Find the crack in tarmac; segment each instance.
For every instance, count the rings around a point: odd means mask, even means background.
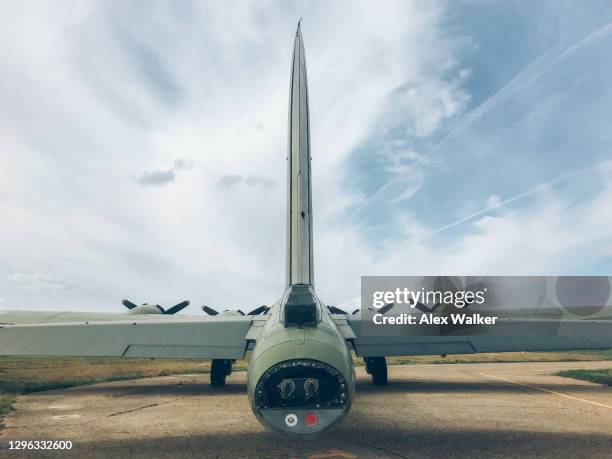
[[[179,398],[174,398],[176,399],[167,400],[152,404],[143,406],[129,410],[124,411],[111,414],[88,419],[83,419],[82,421],[73,423],[61,423],[62,426],[75,426],[85,424],[90,422],[96,419],[101,419],[118,415],[134,412],[146,408],[157,406],[164,404],[173,402],[179,400]],[[42,424],[29,424],[21,426],[4,426],[3,429],[0,429],[0,435],[3,430],[5,431],[12,430],[25,429],[38,426],[48,426],[47,422]]]
[[[136,408],[129,410],[113,413],[107,416],[107,417],[111,417],[120,415],[130,413],[151,407],[159,406],[159,403],[153,403],[155,404],[151,404]]]

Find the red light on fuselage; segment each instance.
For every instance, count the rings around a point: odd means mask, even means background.
[[[305,414],[304,419],[304,423],[308,426],[310,427],[315,426],[318,422],[318,418],[315,412],[309,412]]]

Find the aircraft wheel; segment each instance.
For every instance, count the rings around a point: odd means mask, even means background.
[[[367,373],[371,374],[373,384],[378,385],[385,385],[388,383],[387,372],[387,368],[386,361],[385,357],[371,357],[365,359]]]
[[[217,359],[213,359],[211,364],[210,375],[210,380],[211,386],[216,387],[220,387],[225,385],[226,381],[226,376],[231,373],[232,364],[231,360]]]

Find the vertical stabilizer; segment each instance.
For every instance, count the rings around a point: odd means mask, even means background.
[[[287,285],[304,284],[314,286],[313,264],[312,227],[311,181],[309,115],[307,78],[304,47],[299,23],[298,23],[293,50],[292,65],[290,83],[288,149],[288,175],[287,252]]]

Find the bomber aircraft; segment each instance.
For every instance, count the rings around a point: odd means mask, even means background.
[[[0,355],[31,356],[108,356],[159,358],[193,358],[212,359],[210,381],[212,386],[223,386],[235,360],[244,358],[251,350],[247,376],[247,392],[254,415],[266,428],[298,437],[312,437],[328,429],[347,416],[353,400],[355,381],[352,352],[363,359],[375,385],[387,384],[386,356],[461,354],[465,353],[612,348],[612,321],[574,320],[563,322],[563,327],[576,327],[579,332],[569,336],[544,336],[528,340],[523,337],[467,335],[425,336],[370,336],[362,331],[362,310],[349,314],[320,300],[315,291],[313,263],[311,164],[308,88],[304,46],[299,22],[294,40],[290,79],[288,156],[286,289],[272,306],[261,306],[248,313],[232,310],[219,312],[208,306],[202,306],[205,316],[173,315],[189,303],[184,302],[166,310],[156,305],[138,305],[126,300],[127,313],[104,313],[21,311],[0,311]],[[376,311],[385,315],[394,305],[389,304]]]

